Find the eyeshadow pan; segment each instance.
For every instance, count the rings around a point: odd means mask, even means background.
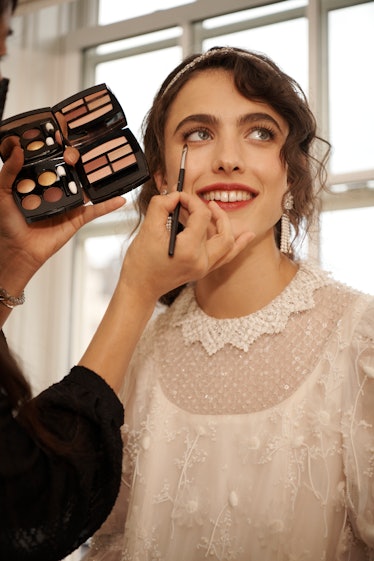
[[[111,101],[109,96],[108,94],[99,98],[92,101],[93,102],[88,103],[88,107],[90,110],[95,109],[101,106],[106,104],[110,104],[110,107],[112,107],[110,101]]]
[[[38,183],[43,186],[49,186],[53,184],[57,179],[57,174],[52,171],[47,170],[41,173],[38,178]]]
[[[68,122],[77,118],[78,117],[87,113],[87,110],[85,106],[83,105],[81,105],[81,106],[74,110],[75,111],[67,112],[69,113],[64,115]]]
[[[69,124],[71,128],[75,128],[88,123],[104,115],[112,110],[112,106],[113,105],[109,104],[108,105],[93,112],[89,113],[88,113],[83,117]]]
[[[120,160],[118,160],[112,163],[112,167],[114,172],[116,172],[129,166],[135,163],[136,163],[136,159],[135,155],[131,154]]]
[[[30,140],[38,136],[40,133],[39,129],[35,129],[29,129],[23,132],[22,137],[27,140]]]
[[[95,170],[101,166],[105,165],[108,163],[105,155],[102,156],[96,159],[90,160],[88,163],[84,164],[84,168],[87,174]]]
[[[22,201],[22,205],[25,210],[34,210],[38,208],[40,206],[41,202],[41,198],[34,194],[33,194],[26,196]]]
[[[60,188],[56,187],[51,187],[44,192],[44,200],[45,200],[50,203],[57,202],[62,198],[63,194],[62,190]]]
[[[84,98],[87,103],[97,98],[102,96],[104,93],[104,96],[107,92],[107,89],[105,88],[106,89],[101,89],[96,92],[94,92],[85,96],[85,98]]]
[[[132,149],[130,145],[128,144],[126,145],[124,145],[124,146],[112,151],[108,154],[109,161],[113,161],[127,155],[132,153]]]
[[[83,101],[81,98],[73,102],[67,106],[61,108],[62,113],[68,112],[77,107],[83,105]]]
[[[122,137],[115,138],[103,143],[96,147],[91,150],[82,156],[82,162],[84,163],[92,159],[110,151],[111,150],[127,143],[125,138],[121,136]]]
[[[86,174],[90,182],[93,183],[108,176],[112,174],[112,170],[110,166],[106,166],[90,174]]]
[[[24,194],[31,192],[35,187],[35,183],[32,179],[26,178],[21,180],[17,183],[17,187],[16,187],[18,192]]]
[[[42,141],[32,141],[34,142],[30,142],[27,146],[27,150],[32,151],[36,151],[44,147],[45,143]]]

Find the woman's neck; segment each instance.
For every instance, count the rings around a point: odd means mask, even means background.
[[[195,291],[197,300],[201,308],[209,315],[220,319],[246,316],[264,307],[282,292],[296,274],[298,266],[274,247],[265,253],[254,248],[240,255],[233,261],[227,265],[218,269],[196,283]]]

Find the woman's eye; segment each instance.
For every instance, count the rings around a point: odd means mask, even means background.
[[[254,129],[250,132],[249,137],[249,138],[262,141],[266,141],[270,140],[274,137],[274,133],[270,130],[266,128],[260,127],[255,129]]]
[[[203,129],[199,129],[192,131],[188,132],[184,135],[184,139],[187,141],[194,142],[205,141],[210,139],[211,137],[210,133],[207,130]]]

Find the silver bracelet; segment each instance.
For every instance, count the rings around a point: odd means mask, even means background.
[[[0,303],[7,307],[8,308],[12,309],[16,306],[21,305],[25,302],[25,295],[23,290],[20,297],[15,297],[10,295],[5,289],[1,288],[0,289]]]

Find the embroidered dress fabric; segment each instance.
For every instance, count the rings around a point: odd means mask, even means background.
[[[171,307],[156,318],[142,338],[132,362],[124,392],[125,407],[123,480],[120,494],[112,514],[93,539],[89,559],[97,561],[217,561],[361,561],[374,559],[374,298],[354,291],[336,282],[313,265],[304,263],[285,290],[266,307],[247,317],[219,320],[208,316],[198,307],[192,286],[185,289]]]

